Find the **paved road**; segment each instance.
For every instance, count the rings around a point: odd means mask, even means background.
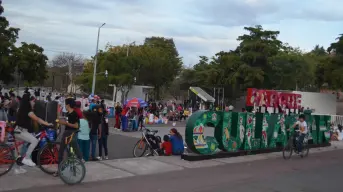
[[[110,118],[109,123],[110,134],[108,139],[109,159],[129,158],[133,157],[132,151],[134,146],[141,136],[141,132],[120,132],[114,131],[112,120]],[[148,128],[155,129],[159,130],[159,131],[158,135],[162,136],[169,133],[169,129],[172,127],[170,124],[166,125],[162,124],[157,124],[159,125],[147,125]],[[182,135],[184,135],[185,125],[184,121],[180,123],[178,123],[176,128],[180,131]],[[98,149],[97,152],[98,154]]]
[[[114,126],[114,118],[110,118],[109,121],[109,128],[111,133],[108,139],[109,159],[129,158],[133,157],[132,151],[134,146],[138,140],[141,136],[141,132],[118,132],[114,131],[113,124]],[[155,129],[159,130],[159,131],[158,135],[163,136],[163,135],[168,134],[169,130],[172,126],[170,122],[168,125],[162,124],[151,125],[147,125],[148,128]],[[178,122],[176,126],[176,128],[180,131],[183,136],[184,134],[185,121],[182,122]],[[98,153],[98,148],[97,150],[97,155]]]
[[[249,162],[233,164],[227,164],[219,166],[203,168],[188,169],[160,174],[138,176],[97,182],[87,183],[75,186],[70,186],[62,185],[34,188],[12,191],[15,192],[28,192],[47,191],[53,189],[54,191],[77,192],[92,192],[96,189],[98,191],[113,191],[118,192],[137,191],[138,187],[140,192],[174,192],[178,191],[191,192],[226,192],[230,191],[241,192],[305,192],[316,192],[341,191],[341,185],[343,169],[342,163],[343,155],[343,150],[334,151],[312,154],[307,158],[303,159],[296,157],[290,160],[286,161],[281,158],[271,159]]]
[[[128,158],[134,157],[132,151],[134,146],[138,139],[136,138],[119,135],[114,134],[116,135],[111,134],[108,138],[108,139],[109,159]],[[98,149],[97,152],[98,154]]]

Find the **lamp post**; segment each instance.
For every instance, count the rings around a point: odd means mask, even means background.
[[[127,48],[126,57],[130,56],[129,55],[129,52],[130,46],[135,45],[135,41],[131,42],[130,44],[128,44]]]
[[[98,29],[97,43],[96,47],[96,51],[94,63],[93,77],[92,88],[92,94],[94,94],[95,90],[96,74],[97,60],[98,48],[99,44],[100,30],[106,23],[103,23]]]

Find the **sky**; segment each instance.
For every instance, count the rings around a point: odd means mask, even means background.
[[[211,56],[220,51],[228,51],[235,48],[239,43],[237,37],[245,33],[244,26],[262,25],[264,29],[280,31],[279,39],[303,50],[310,50],[317,44],[327,47],[343,32],[343,0],[337,0],[2,0],[5,11],[4,14],[12,26],[20,28],[20,41],[38,44],[45,49],[45,53],[50,59],[62,52],[72,52],[89,58],[95,54],[98,27],[105,23],[107,24],[101,29],[99,48],[104,49],[107,44],[115,45],[126,44],[132,42],[143,43],[145,37],[158,36],[173,38],[185,66],[191,66],[197,63],[199,56]]]

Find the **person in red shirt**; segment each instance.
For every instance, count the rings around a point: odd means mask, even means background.
[[[163,155],[168,156],[172,155],[172,145],[171,143],[168,135],[165,135],[163,138],[164,142],[160,145],[162,146],[160,147],[163,154]]]

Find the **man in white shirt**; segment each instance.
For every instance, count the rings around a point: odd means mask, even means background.
[[[299,129],[298,142],[297,147],[298,151],[301,156],[303,155],[302,151],[302,147],[303,143],[305,137],[308,132],[308,128],[307,124],[305,120],[305,115],[303,114],[302,113],[299,117],[298,121],[293,125],[293,129],[294,128],[298,127]]]

